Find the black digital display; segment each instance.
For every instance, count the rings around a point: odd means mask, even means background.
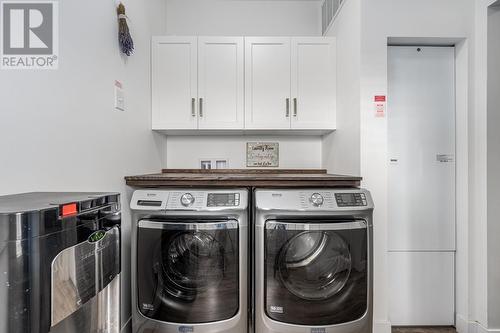
[[[364,193],[336,193],[335,196],[337,204],[340,207],[363,206],[367,206],[367,202],[366,197]]]
[[[238,193],[209,193],[208,195],[207,206],[210,207],[218,207],[235,206],[239,206],[239,203],[240,197]]]
[[[346,204],[354,204],[355,202],[355,196],[352,194],[339,194],[339,198],[338,200]]]

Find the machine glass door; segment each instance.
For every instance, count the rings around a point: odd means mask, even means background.
[[[238,224],[236,220],[214,221],[167,221],[141,220],[138,225],[137,252],[137,275],[138,309],[145,317],[165,322],[185,324],[207,323],[229,319],[235,316],[239,310],[239,235]]]
[[[291,324],[315,326],[320,325],[332,325],[354,321],[364,316],[368,308],[368,230],[365,221],[311,221],[303,220],[291,221],[266,221],[265,234],[265,308],[267,316],[274,320]]]

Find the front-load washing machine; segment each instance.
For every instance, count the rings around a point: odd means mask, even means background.
[[[188,332],[211,333],[246,333],[248,325],[247,283],[248,229],[248,191],[243,189],[216,189],[210,190],[184,189],[171,189],[167,190],[136,190],[131,201],[134,222],[133,241],[132,295],[133,303],[133,332],[138,333],[184,333]]]
[[[308,190],[262,189],[255,192],[255,333],[372,333],[372,219],[373,203],[369,192],[362,189],[312,189]]]

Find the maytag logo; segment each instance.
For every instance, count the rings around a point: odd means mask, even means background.
[[[326,333],[326,328],[311,328],[311,333]]]
[[[181,333],[190,333],[194,332],[194,327],[192,326],[180,326],[178,330]]]
[[[0,67],[4,69],[58,69],[58,2],[52,1],[0,1],[1,35]]]

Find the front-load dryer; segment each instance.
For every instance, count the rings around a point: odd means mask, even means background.
[[[264,189],[255,191],[255,333],[372,333],[372,219],[373,203],[369,192],[362,189],[316,189],[304,190]]]
[[[247,302],[248,191],[241,189],[232,189],[224,190],[171,189],[167,190],[139,190],[134,193],[131,204],[134,224],[132,253],[133,263],[132,271],[133,295],[133,332],[138,333],[246,333],[248,325]]]

